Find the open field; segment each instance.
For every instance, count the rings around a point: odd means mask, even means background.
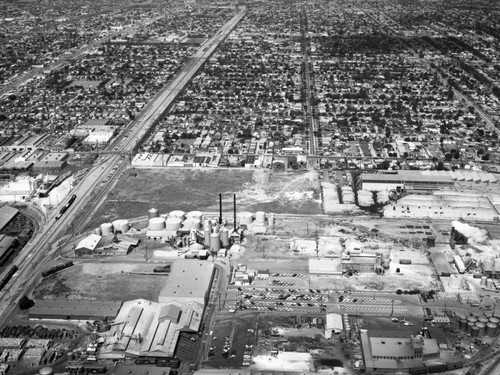
[[[255,212],[261,210],[268,212],[298,214],[321,214],[317,172],[276,172],[267,170],[183,169],[134,169],[135,177],[125,173],[109,196],[106,202],[88,224],[87,228],[93,228],[104,222],[120,218],[131,218],[147,215],[147,211],[152,207],[158,208],[162,213],[177,210],[189,211],[193,210],[208,211],[219,211],[218,194],[223,193],[223,210],[232,215],[233,192],[237,194],[237,210]]]
[[[127,263],[81,263],[42,279],[33,292],[33,297],[37,299],[89,299],[98,300],[121,301],[142,298],[156,301],[167,276],[163,275],[153,275],[135,274],[135,272],[153,272],[154,264],[135,265]]]

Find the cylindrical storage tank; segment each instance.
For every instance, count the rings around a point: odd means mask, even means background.
[[[122,232],[120,233],[124,233],[128,232],[129,228],[129,224],[128,220],[123,219],[119,219],[112,222],[113,228],[115,232],[118,231]]]
[[[54,372],[52,368],[50,367],[43,367],[43,368],[39,370],[38,374],[41,375],[52,375]]]
[[[486,288],[489,289],[493,289],[493,280],[490,278],[488,278],[486,282]]]
[[[101,229],[102,228],[99,227],[95,228],[94,233],[94,234],[99,235],[103,234],[101,233]]]
[[[472,326],[473,327],[475,327],[475,322],[470,322],[470,320],[467,324],[467,328],[466,331],[467,333],[471,333]]]
[[[491,337],[495,337],[497,335],[498,325],[494,323],[490,322],[486,324],[486,335]]]
[[[248,225],[252,224],[253,220],[253,214],[249,212],[241,212],[239,215],[239,221],[240,225]]]
[[[486,286],[487,278],[486,276],[482,276],[481,279],[480,285],[481,287],[485,287]]]
[[[174,210],[169,213],[169,217],[172,218],[177,218],[181,220],[181,221],[185,220],[185,212],[180,210]]]
[[[472,326],[471,329],[471,337],[478,337],[479,335],[479,328],[476,326]]]
[[[257,211],[255,217],[256,215],[256,222],[259,224],[264,224],[265,222],[265,216],[266,216],[265,212],[261,211]]]
[[[220,237],[219,233],[213,233],[211,234],[210,235],[210,250],[214,252],[216,252],[220,250],[221,244]]]
[[[169,217],[165,222],[165,226],[167,231],[178,231],[181,227],[182,220],[180,218],[174,217]]]
[[[104,223],[100,225],[101,231],[101,232],[103,236],[113,234],[113,227],[112,223]]]
[[[386,258],[384,258],[382,264],[384,269],[389,269],[390,267],[390,259]]]
[[[187,213],[186,216],[189,219],[197,219],[201,221],[203,216],[203,212],[199,211],[191,211]]]
[[[222,246],[225,247],[229,246],[229,231],[228,229],[224,227],[221,232],[221,238]]]
[[[482,316],[480,317],[478,317],[478,322],[476,323],[481,323],[485,324],[489,322],[489,318]]]
[[[160,231],[165,229],[165,219],[160,217],[154,217],[149,219],[149,224],[148,226],[149,230],[154,231]]]
[[[468,316],[467,319],[468,322],[476,323],[478,321],[477,317],[473,316]]]
[[[187,230],[195,229],[193,230],[199,230],[201,226],[201,223],[199,219],[193,218],[187,218],[183,223],[183,228]]]
[[[148,210],[148,215],[149,219],[156,217],[159,217],[159,210],[155,208],[152,208]]]
[[[486,332],[486,324],[482,322],[477,322],[476,325],[479,331],[478,333],[478,337],[482,337],[485,336]]]
[[[459,322],[459,327],[460,329],[465,331],[467,327],[467,320],[465,319],[460,319]]]
[[[491,316],[490,318],[489,316],[489,322],[496,324],[499,324],[500,322],[500,318],[499,318],[495,316]]]

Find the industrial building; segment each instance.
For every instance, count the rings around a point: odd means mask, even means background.
[[[12,254],[16,245],[17,245],[17,240],[16,238],[0,234],[0,266],[4,264]]]
[[[333,334],[338,334],[342,332],[344,329],[343,318],[341,314],[331,313],[328,314],[326,314],[325,333],[325,338],[327,339],[331,338],[335,335]]]
[[[137,153],[131,162],[131,166],[138,168],[142,167],[146,168],[157,167],[164,167],[167,165],[169,158],[169,154],[159,153]]]
[[[29,319],[50,319],[73,320],[113,320],[117,315],[123,302],[86,300],[68,300],[35,300],[35,305],[29,309]]]
[[[14,180],[4,183],[0,184],[0,201],[8,202],[17,201],[24,201],[32,196],[37,188],[37,184],[35,179],[31,177],[27,176],[20,176]]]
[[[33,166],[33,170],[39,172],[56,172],[62,170],[67,164],[67,159],[69,155],[68,153],[63,153],[51,152],[43,157],[42,159],[36,162]]]
[[[138,239],[123,235],[119,233],[112,233],[103,235],[99,235],[94,233],[82,239],[75,247],[75,256],[79,257],[86,256],[114,256],[127,255],[133,247],[137,247],[139,243]]]
[[[447,173],[432,173],[435,171],[422,171],[400,170],[399,171],[376,174],[365,173],[361,174],[362,189],[365,190],[375,191],[392,190],[400,191],[407,190],[432,190],[444,188],[449,188],[454,187],[455,179]]]
[[[326,258],[308,258],[309,264],[309,275],[323,275],[342,276],[342,263],[339,257],[333,258],[335,257],[330,257]]]
[[[14,218],[19,212],[20,211],[15,208],[11,207],[7,205],[3,205],[5,206],[0,207],[0,231],[4,229]]]
[[[200,261],[194,260],[179,260],[174,263],[170,275],[167,279],[159,295],[159,302],[164,303],[177,302],[182,303],[195,302],[204,307],[208,300],[215,272],[215,267],[213,263]]]
[[[367,371],[395,371],[422,367],[426,361],[435,360],[440,358],[439,346],[436,340],[425,338],[419,335],[416,336],[412,335],[409,337],[403,332],[371,331],[373,330],[360,329],[360,337],[365,366]]]
[[[99,144],[108,143],[109,141],[115,134],[118,131],[119,127],[115,125],[108,125],[109,120],[103,119],[90,119],[85,123],[76,127],[74,131],[76,136],[80,136],[82,135],[86,136],[83,142],[89,144]]]

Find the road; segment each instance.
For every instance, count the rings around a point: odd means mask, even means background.
[[[0,304],[0,326],[15,308],[15,302],[22,293],[32,287],[39,278],[41,270],[48,261],[53,258],[58,250],[57,244],[62,244],[66,238],[63,234],[81,230],[90,216],[98,209],[117,182],[119,177],[128,168],[128,161],[119,155],[110,155],[103,158],[102,162],[94,166],[73,190],[70,194],[77,194],[77,199],[73,204],[59,220],[55,220],[56,212],[52,213],[46,224],[28,243],[22,250],[16,260],[19,269],[8,284],[0,293],[0,300],[4,302]],[[117,138],[110,147],[116,148],[120,151],[131,151],[135,149],[147,133],[156,123],[219,45],[227,37],[246,14],[244,7],[229,21],[192,56],[189,61],[144,110],[135,121],[131,122]],[[67,199],[61,203],[61,207],[66,203]]]

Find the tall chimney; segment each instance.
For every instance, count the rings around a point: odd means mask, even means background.
[[[233,207],[234,223],[234,230],[235,232],[237,227],[236,220],[236,194],[233,194]]]
[[[219,224],[221,225],[223,221],[222,216],[222,193],[219,193],[219,215],[220,213],[219,220]]]

